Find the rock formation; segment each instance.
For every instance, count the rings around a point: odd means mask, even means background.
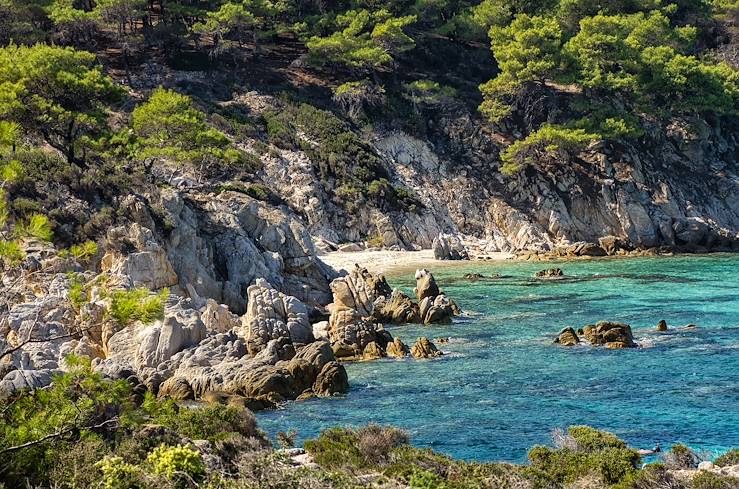
[[[377,298],[376,291],[376,281],[369,278],[366,270],[357,266],[348,275],[335,279],[330,286],[333,293],[333,302],[330,308],[331,312],[329,323],[328,335],[333,349],[337,357],[360,357],[369,343],[376,341],[377,337],[377,331],[382,326],[373,320],[374,302]]]
[[[414,292],[419,301],[419,313],[422,323],[426,324],[437,323],[449,323],[454,315],[459,315],[461,312],[456,303],[441,292],[432,274],[426,269],[421,269],[416,271],[415,277],[417,284]]]
[[[432,241],[432,249],[435,259],[440,260],[469,260],[469,254],[463,243],[458,237],[441,233]]]
[[[308,310],[302,302],[294,297],[288,296],[272,288],[270,284],[263,279],[257,279],[256,284],[251,286],[247,289],[248,299],[247,312],[243,319],[243,329],[249,353],[255,354],[264,349],[269,341],[277,339],[296,348],[303,346],[314,341],[312,329],[308,319]]]
[[[668,326],[666,321],[664,319],[659,321],[657,327],[656,326],[657,331],[663,332],[668,330]]]
[[[418,359],[423,358],[431,358],[443,355],[443,353],[437,349],[437,348],[428,338],[424,337],[420,337],[411,349],[410,352],[413,357]]]

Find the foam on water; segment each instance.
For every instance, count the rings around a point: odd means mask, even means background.
[[[278,410],[258,414],[260,426],[271,434],[296,429],[299,441],[316,436],[322,429],[333,426],[358,426],[372,421],[406,428],[414,443],[465,459],[524,461],[527,448],[547,441],[552,428],[584,423],[612,431],[636,447],[666,446],[679,441],[698,449],[721,451],[739,444],[739,255],[716,255],[666,258],[610,259],[556,263],[519,263],[469,264],[441,268],[435,274],[443,289],[471,314],[447,326],[406,325],[387,328],[409,345],[419,336],[452,338],[439,346],[447,355],[437,360],[386,360],[346,364],[352,389],[346,397],[291,403]],[[561,349],[550,342],[564,326],[580,327],[601,319],[619,320],[631,324],[636,338],[645,348],[617,351],[582,346]],[[536,270],[552,266],[563,268],[567,277],[561,280],[535,280],[530,277]],[[410,294],[414,284],[412,273],[388,279]],[[497,279],[470,281],[459,278],[470,272],[504,275]],[[665,319],[672,329],[663,335],[654,330],[659,319]],[[698,325],[695,329],[676,329],[690,323]]]

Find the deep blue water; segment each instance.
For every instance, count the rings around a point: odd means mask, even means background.
[[[465,460],[524,462],[529,446],[548,442],[552,428],[583,423],[614,432],[639,449],[682,442],[696,449],[720,451],[739,445],[739,254],[661,258],[607,259],[554,263],[519,263],[469,264],[432,270],[443,289],[456,300],[467,315],[446,326],[403,325],[387,328],[410,346],[418,336],[451,337],[449,344],[438,345],[447,355],[435,360],[389,360],[346,364],[352,390],[345,397],[290,403],[281,409],[257,415],[261,428],[271,434],[296,429],[300,441],[316,436],[322,429],[333,426],[356,426],[374,422],[406,428],[414,445],[428,447]],[[630,323],[641,349],[615,351],[583,345],[567,349],[550,344],[563,326],[579,327],[604,318]],[[567,280],[545,281],[530,278],[535,271],[552,266],[564,268]],[[476,282],[460,279],[465,272],[501,273],[505,278]],[[413,273],[387,277],[392,285],[412,293]],[[654,331],[658,320],[665,319],[673,330],[665,334]],[[693,330],[676,329],[690,322],[699,326]]]

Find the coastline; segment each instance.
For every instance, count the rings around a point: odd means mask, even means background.
[[[368,269],[374,273],[391,274],[398,274],[409,271],[413,271],[418,268],[428,268],[435,269],[480,263],[488,263],[502,261],[510,261],[517,258],[513,253],[497,252],[487,254],[484,259],[478,258],[467,260],[436,260],[431,249],[416,251],[397,251],[385,250],[346,252],[339,251],[320,254],[317,258],[338,271],[342,269],[349,271],[357,264]]]

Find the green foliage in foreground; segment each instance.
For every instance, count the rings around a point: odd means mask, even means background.
[[[165,302],[169,295],[169,291],[166,288],[157,294],[152,295],[148,289],[143,288],[131,289],[133,290],[117,291],[113,292],[109,313],[111,316],[119,325],[124,326],[136,321],[140,321],[147,324],[159,319],[163,318]]]
[[[254,415],[244,408],[216,404],[191,408],[180,407],[172,400],[158,400],[148,391],[143,396],[126,381],[111,381],[92,371],[90,360],[69,356],[66,361],[68,372],[55,378],[51,387],[31,392],[22,392],[0,401],[0,486],[134,488],[212,488],[235,489],[294,488],[356,489],[369,486],[365,475],[372,474],[377,488],[483,489],[488,488],[555,489],[574,487],[628,489],[728,489],[736,487],[736,480],[711,473],[699,472],[691,481],[677,478],[663,464],[653,464],[637,470],[638,454],[614,435],[583,426],[571,427],[568,432],[555,438],[560,448],[536,447],[530,451],[531,465],[462,462],[433,451],[411,447],[406,433],[396,428],[371,425],[354,429],[333,428],[304,444],[320,468],[295,468],[284,455],[273,451],[256,426]],[[188,440],[208,440],[207,458],[201,450],[203,443],[192,443]],[[218,463],[214,468],[211,455],[217,457]]]
[[[199,452],[180,443],[182,437],[211,440],[218,446],[241,446],[259,449],[268,446],[261,433],[257,431],[254,415],[244,408],[211,405],[201,409],[185,409],[168,400],[157,400],[148,392],[142,401],[136,399],[131,385],[126,380],[111,381],[94,372],[88,359],[71,356],[66,359],[68,372],[55,378],[51,387],[30,392],[22,392],[0,402],[0,483],[10,487],[25,485],[25,479],[34,486],[79,487],[93,487],[101,483],[103,487],[170,487],[170,482],[181,486],[180,471],[196,481],[204,477],[203,462]]]

